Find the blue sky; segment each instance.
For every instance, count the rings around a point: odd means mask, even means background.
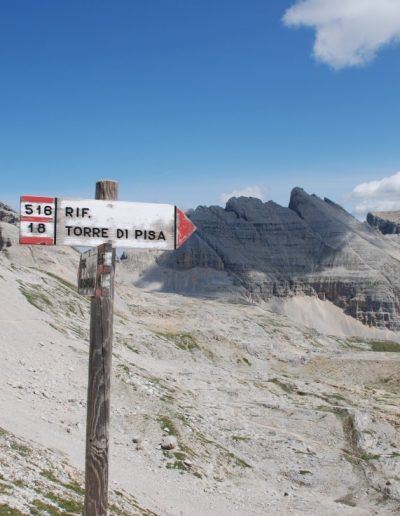
[[[221,195],[251,187],[263,193],[263,197],[287,205],[291,188],[297,186],[351,206],[356,185],[371,196],[370,181],[374,181],[387,197],[387,192],[379,181],[394,176],[391,194],[400,193],[400,178],[394,175],[400,168],[400,79],[399,68],[400,46],[396,46],[397,26],[387,26],[387,39],[382,42],[372,38],[393,15],[389,8],[386,19],[360,10],[360,26],[367,28],[363,37],[372,39],[370,52],[362,56],[357,48],[367,48],[363,39],[355,49],[351,26],[333,27],[340,35],[340,47],[328,40],[335,13],[326,13],[327,0],[306,0],[296,7],[294,1],[236,0],[167,0],[31,1],[15,0],[3,3],[0,18],[0,165],[2,184],[0,199],[17,207],[19,194],[56,195],[62,197],[93,197],[95,180],[109,177],[120,182],[120,200],[173,203],[185,208],[221,203]],[[316,34],[326,46],[315,46]],[[390,8],[396,0],[382,0]]]

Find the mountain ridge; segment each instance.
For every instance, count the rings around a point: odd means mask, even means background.
[[[228,296],[241,297],[254,302],[269,300],[274,297],[285,298],[300,295],[307,295],[329,300],[349,315],[367,325],[394,330],[400,329],[400,242],[381,234],[366,223],[359,222],[341,206],[327,198],[322,199],[297,187],[292,190],[288,207],[281,206],[273,201],[264,202],[259,199],[248,197],[230,198],[224,208],[217,206],[200,206],[187,213],[197,228],[196,233],[180,248],[175,251],[159,253],[129,250],[125,253],[137,266],[141,276],[135,281],[137,286],[146,288],[150,285],[163,291],[197,295]],[[12,209],[0,203],[0,221],[9,222],[11,228],[17,224],[18,216]],[[4,223],[8,245],[17,238]]]
[[[389,240],[352,216],[343,208],[329,199],[307,194],[303,189],[296,187],[292,191],[288,208],[283,207],[272,201],[264,202],[259,199],[243,197],[229,199],[225,208],[217,206],[201,206],[190,212],[189,216],[198,229],[188,242],[177,251],[164,253],[157,258],[157,264],[140,278],[138,285],[159,281],[163,290],[184,293],[190,284],[192,292],[207,290],[212,293],[215,273],[225,274],[226,289],[240,291],[253,300],[267,300],[274,296],[284,297],[302,294],[314,296],[331,301],[353,317],[368,325],[397,330],[400,326],[400,248],[398,243]]]

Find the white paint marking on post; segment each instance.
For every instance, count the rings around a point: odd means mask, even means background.
[[[104,255],[104,265],[107,266],[111,266],[112,264],[112,252],[105,252]]]

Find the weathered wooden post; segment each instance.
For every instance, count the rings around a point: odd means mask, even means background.
[[[95,199],[66,199],[53,197],[21,195],[20,244],[33,245],[60,245],[97,247],[97,251],[88,251],[82,254],[79,268],[78,291],[83,295],[91,296],[91,311],[86,440],[85,516],[107,516],[108,502],[110,387],[112,348],[115,257],[115,247],[167,250],[173,250],[183,245],[196,228],[184,212],[173,205],[149,203],[117,202],[117,183],[113,181],[99,181],[96,185]]]
[[[106,297],[97,296],[91,298],[90,343],[87,409],[86,446],[85,483],[85,516],[107,516],[108,502],[109,447],[110,393],[111,364],[112,358],[113,312],[114,294],[115,248],[112,252],[112,262],[110,278],[110,295]],[[118,194],[118,183],[111,181],[99,181],[96,185],[95,200],[117,200]]]

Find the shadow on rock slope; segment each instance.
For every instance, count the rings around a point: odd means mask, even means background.
[[[153,268],[143,267],[143,273],[136,282],[137,286],[193,295],[237,295],[254,301],[298,295],[309,295],[329,300],[350,315],[368,325],[396,330],[400,328],[400,248],[366,224],[359,221],[334,202],[308,194],[299,187],[292,190],[288,209],[271,201],[264,203],[259,199],[243,197],[229,199],[225,208],[200,206],[188,215],[199,229],[181,249],[159,255]]]

